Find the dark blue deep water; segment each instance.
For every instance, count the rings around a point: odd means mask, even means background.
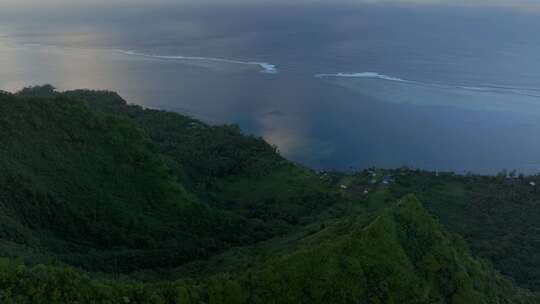
[[[64,11],[57,7],[42,11],[0,12],[0,89],[14,91],[28,85],[50,83],[62,90],[80,88],[110,89],[118,92],[130,102],[190,115],[210,123],[237,123],[248,133],[264,137],[289,158],[314,168],[348,169],[373,166],[394,167],[405,165],[416,168],[491,173],[506,169],[527,173],[540,173],[540,14],[536,10],[474,6],[454,7],[432,5],[286,4],[251,2],[251,4],[182,4],[97,6]]]

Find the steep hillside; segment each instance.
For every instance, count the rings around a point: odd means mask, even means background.
[[[402,168],[398,169],[367,169],[360,172],[343,173],[339,172],[322,174],[336,186],[345,185],[348,187],[341,193],[350,200],[363,202],[364,209],[376,211],[404,195],[412,193],[425,203],[426,209],[436,216],[449,231],[461,235],[468,243],[474,255],[487,260],[505,275],[512,278],[519,286],[536,291],[540,290],[540,235],[540,175],[525,176],[510,172],[501,172],[495,176],[469,175],[460,175],[450,172],[432,172]]]
[[[91,265],[98,269],[117,272],[131,265],[134,260],[143,260],[141,267],[163,265],[187,260],[206,255],[208,251],[239,244],[257,225],[247,223],[237,216],[212,210],[184,187],[170,171],[182,169],[160,154],[144,132],[127,120],[109,115],[96,113],[83,104],[61,96],[50,99],[33,97],[2,96],[0,102],[0,186],[0,213],[3,218],[1,230],[2,240],[47,251],[75,265]]]
[[[246,289],[245,297],[248,301],[264,303],[270,298],[279,303],[513,303],[524,299],[512,289],[511,285],[503,279],[490,267],[472,258],[464,242],[449,235],[423,208],[414,196],[407,196],[367,225],[353,217],[340,222],[300,241],[300,245],[294,250],[268,259],[262,268],[249,271],[239,279],[239,285]]]
[[[330,188],[312,171],[292,163],[281,157],[274,148],[260,138],[243,135],[237,125],[211,126],[180,114],[142,108],[138,106],[130,105],[115,93],[79,90],[62,93],[62,95],[81,100],[97,111],[114,114],[131,120],[146,132],[162,154],[169,156],[184,168],[185,175],[177,176],[194,192],[217,208],[231,209],[248,217],[254,217],[266,222],[270,220],[293,225],[306,220],[305,217],[315,216],[342,199],[334,188]]]
[[[31,260],[55,259],[90,270],[111,273],[128,273],[135,270],[174,267],[193,260],[204,258],[233,246],[249,245],[287,232],[301,222],[311,221],[315,211],[319,214],[340,200],[313,172],[283,160],[274,149],[260,139],[242,136],[237,129],[228,127],[212,127],[180,115],[128,106],[119,98],[121,112],[111,110],[95,102],[73,97],[74,93],[60,94],[47,87],[36,87],[17,94],[1,94],[0,100],[0,215],[3,219],[0,225],[0,252],[7,256],[27,256]],[[118,98],[116,94],[85,92],[95,98],[108,95]],[[102,103],[115,106],[114,102],[104,98]]]
[[[146,285],[108,281],[98,281],[72,270],[41,266],[29,268],[4,261],[0,266],[0,300],[24,303],[66,303],[70,302],[115,303],[457,303],[537,303],[531,295],[514,288],[489,266],[472,258],[463,242],[450,236],[423,208],[414,196],[407,196],[367,225],[353,217],[339,221],[331,226],[298,241],[296,245],[283,252],[262,258],[260,263],[240,272],[217,275],[197,282],[190,280]]]

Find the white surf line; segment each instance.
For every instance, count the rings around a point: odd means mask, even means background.
[[[135,51],[131,50],[113,49],[104,49],[84,48],[61,46],[49,44],[29,43],[19,44],[23,47],[30,48],[54,48],[62,50],[83,50],[106,51],[112,51],[121,53],[125,55],[136,56],[142,57],[159,59],[178,60],[192,60],[212,62],[218,62],[235,64],[248,65],[252,65],[259,66],[262,70],[259,72],[269,74],[277,74],[278,72],[277,66],[273,64],[265,62],[251,61],[243,61],[231,59],[208,57],[184,56],[173,56],[157,55],[142,53]]]
[[[276,65],[264,62],[250,61],[242,61],[238,60],[221,58],[207,57],[181,56],[174,56],[156,55],[141,53],[131,50],[123,50],[117,49],[116,51],[126,55],[138,56],[143,57],[159,59],[180,60],[192,60],[201,61],[218,62],[235,64],[248,65],[255,65],[260,67],[262,73],[273,74],[277,74],[278,72]]]
[[[373,72],[362,72],[360,73],[347,73],[325,74],[316,74],[315,77],[318,78],[366,78],[379,79],[391,81],[402,82],[413,83],[413,81],[410,81],[399,78]]]
[[[376,79],[395,82],[404,83],[422,86],[446,89],[452,88],[483,93],[507,94],[519,95],[537,98],[540,98],[540,88],[525,88],[506,86],[487,85],[483,86],[471,86],[444,84],[427,83],[408,80],[373,72],[363,72],[359,73],[346,73],[324,74],[316,74],[315,78],[357,78]]]

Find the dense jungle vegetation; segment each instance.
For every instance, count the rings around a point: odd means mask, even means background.
[[[26,88],[17,93],[0,92],[0,303],[540,303],[540,212],[540,177],[505,172],[495,176],[462,175],[406,169],[371,169],[358,172],[317,172],[287,160],[261,138],[244,135],[237,125],[211,126],[183,115],[129,105],[117,93],[85,90],[57,92],[50,86]]]

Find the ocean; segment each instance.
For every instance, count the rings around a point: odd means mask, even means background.
[[[163,4],[150,7],[124,6],[65,12],[58,10],[46,14],[26,13],[22,16],[0,16],[0,90],[15,91],[29,85],[49,83],[61,90],[84,88],[115,90],[131,103],[186,114],[212,124],[237,123],[245,133],[263,137],[290,159],[316,169],[353,170],[375,166],[388,168],[404,166],[430,170],[493,174],[505,169],[531,174],[540,172],[540,21],[539,12],[506,8],[467,7],[409,4],[354,4],[337,1],[331,4],[254,2],[250,4]]]

